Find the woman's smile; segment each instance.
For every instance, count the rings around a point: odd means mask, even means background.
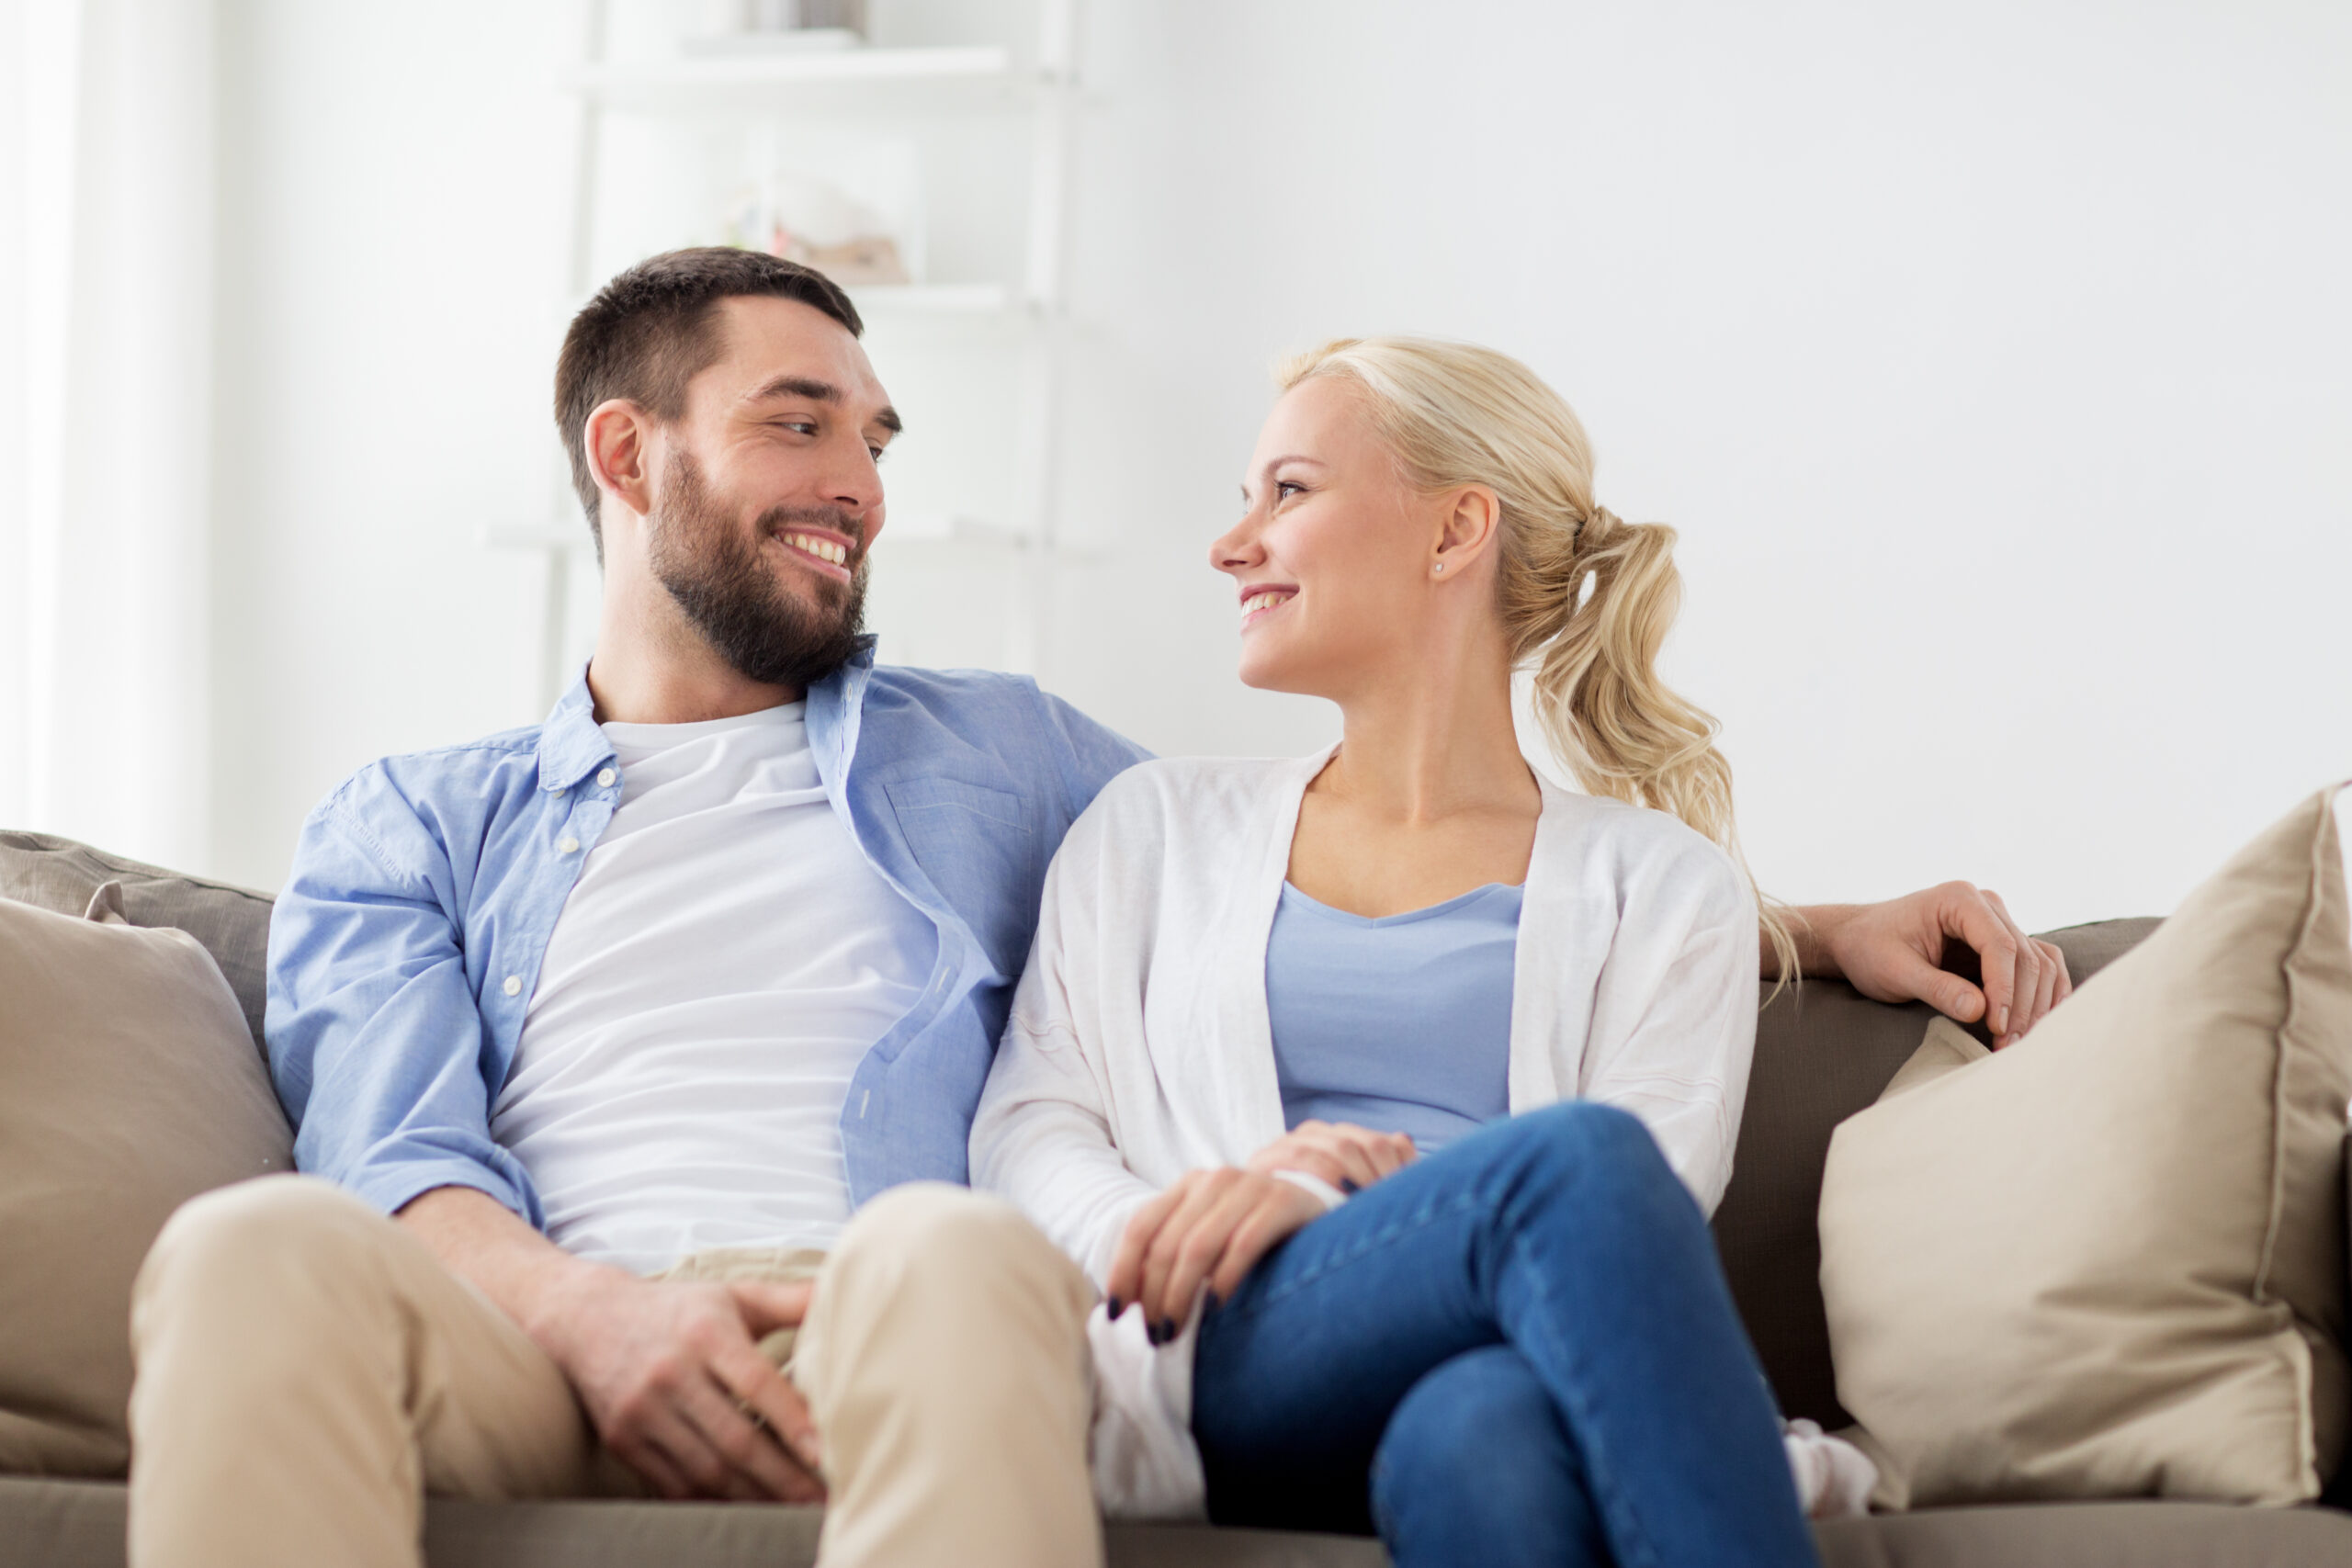
[[[1295,596],[1299,591],[1295,585],[1245,585],[1240,592],[1241,629],[1245,632]]]

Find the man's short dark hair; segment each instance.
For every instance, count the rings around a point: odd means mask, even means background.
[[[862,319],[842,289],[820,272],[766,254],[727,247],[695,247],[660,254],[616,275],[576,314],[565,336],[557,368],[554,409],[576,489],[602,560],[600,495],[584,447],[584,421],[602,402],[617,398],[635,401],[659,420],[673,421],[684,416],[689,380],[721,353],[715,314],[720,300],[740,297],[775,297],[798,301],[822,312],[856,336],[862,335]]]

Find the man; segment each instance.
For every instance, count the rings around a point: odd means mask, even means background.
[[[1087,1482],[1086,1280],[1007,1206],[961,1188],[969,1121],[1029,942],[1044,868],[1070,821],[1140,750],[1019,678],[878,668],[858,626],[869,555],[885,521],[877,460],[900,425],[861,347],[855,310],[820,274],[749,252],[697,249],[657,257],[616,277],[574,320],[557,372],[557,414],[606,579],[596,656],[542,727],[363,768],[311,814],[273,922],[267,1042],[306,1178],[243,1184],[189,1204],[160,1237],[136,1292],[130,1552],[135,1564],[416,1563],[422,1496],[623,1494],[830,1502],[820,1549],[826,1563],[1095,1564],[1102,1549]],[[1956,884],[1894,904],[1809,913],[1807,964],[2023,1033],[2064,983],[1988,897]],[[1984,995],[1933,966],[1948,931],[1985,954]]]

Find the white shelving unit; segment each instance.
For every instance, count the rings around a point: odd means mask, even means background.
[[[1012,517],[891,512],[888,535],[892,548],[945,545],[983,551],[1003,562],[1008,588],[1002,667],[1037,673],[1051,572],[1060,558],[1057,484],[1068,355],[1064,278],[1078,92],[1076,0],[1039,0],[1039,40],[1034,68],[1018,64],[1012,48],[994,45],[770,51],[637,62],[608,59],[611,0],[579,0],[579,54],[565,81],[577,104],[568,248],[566,319],[602,282],[594,257],[608,117],[627,114],[673,119],[731,117],[752,121],[786,107],[798,122],[834,115],[867,127],[899,118],[1021,111],[1030,118],[1021,279],[853,288],[850,294],[869,322],[904,330],[1001,329],[1020,396]],[[544,571],[538,672],[544,704],[551,705],[573,672],[572,567],[594,550],[565,474],[553,476],[548,520],[489,524],[481,534],[485,548],[537,554]]]

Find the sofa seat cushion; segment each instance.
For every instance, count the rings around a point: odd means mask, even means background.
[[[822,1511],[786,1506],[569,1500],[490,1504],[435,1497],[428,1502],[424,1545],[427,1568],[811,1568]],[[117,1483],[0,1477],[0,1568],[125,1568],[125,1488]],[[1190,1526],[1114,1524],[1107,1529],[1109,1568],[1385,1568],[1388,1559],[1376,1541],[1358,1538]]]
[[[2213,1505],[2132,1502],[1966,1508],[1816,1524],[1824,1568],[2290,1568],[2352,1561],[2352,1515],[2325,1508],[2256,1509]],[[490,1504],[435,1498],[427,1504],[427,1568],[810,1568],[819,1520],[818,1510],[763,1506],[567,1501]],[[124,1568],[125,1489],[119,1484],[0,1477],[0,1568]],[[1113,1525],[1108,1531],[1110,1568],[1385,1568],[1388,1559],[1374,1540],[1304,1533],[1242,1531],[1199,1526]]]

